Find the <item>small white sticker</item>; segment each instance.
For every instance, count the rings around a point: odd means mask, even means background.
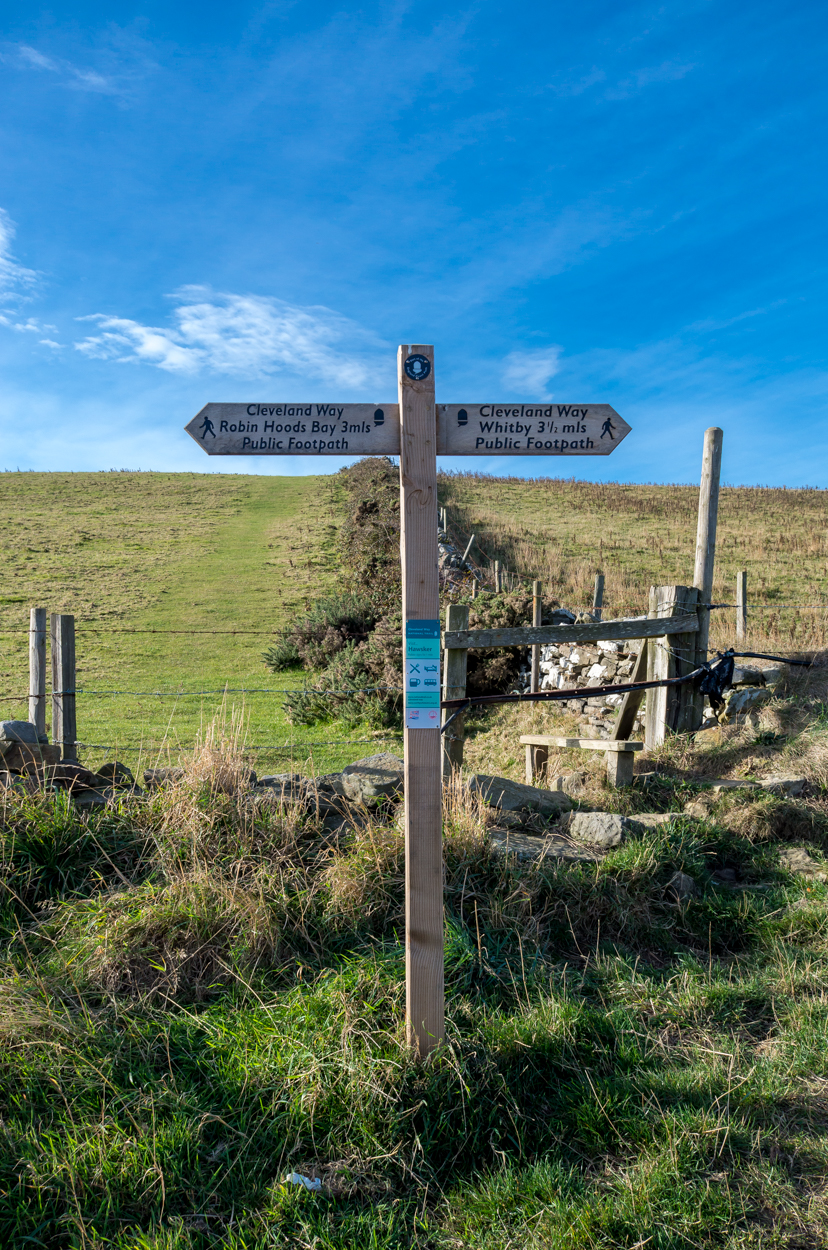
[[[406,727],[410,729],[421,728],[440,728],[440,708],[406,708]]]

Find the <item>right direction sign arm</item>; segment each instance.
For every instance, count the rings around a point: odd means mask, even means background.
[[[611,453],[630,431],[630,427],[609,404],[488,404],[437,405],[438,455],[606,455]]]

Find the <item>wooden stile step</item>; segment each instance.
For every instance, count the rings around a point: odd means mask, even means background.
[[[606,756],[608,781],[615,787],[630,785],[633,779],[634,752],[644,750],[644,742],[628,740],[573,738],[539,734],[522,735],[519,740],[526,747],[526,774],[527,784],[534,784],[535,773],[546,767],[550,747],[561,749],[576,748],[603,751]]]
[[[560,749],[571,748],[578,748],[618,752],[631,752],[644,750],[644,741],[573,738],[536,734],[520,736],[520,742],[527,745],[536,746],[556,747]]]

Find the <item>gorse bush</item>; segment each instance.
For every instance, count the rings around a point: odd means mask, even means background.
[[[318,600],[263,657],[271,671],[280,671],[299,664],[315,674],[307,689],[287,696],[284,709],[293,723],[306,725],[335,718],[350,726],[366,722],[379,728],[400,727],[402,716],[401,590],[399,556],[399,485],[397,468],[387,458],[368,458],[339,471],[337,480],[341,488],[343,517],[338,542],[342,584],[348,588],[345,593]],[[524,648],[474,650],[469,654],[468,687],[470,693],[496,693],[510,689],[517,681],[526,653]],[[530,623],[533,599],[525,591],[515,591],[465,600],[470,603],[470,623],[473,628],[503,627]],[[544,602],[545,622],[558,601],[548,598]]]
[[[310,669],[321,669],[350,644],[364,641],[377,622],[378,606],[370,597],[348,594],[317,600],[299,621],[294,624],[284,640],[271,647],[264,655],[266,666],[276,673],[299,663]]]

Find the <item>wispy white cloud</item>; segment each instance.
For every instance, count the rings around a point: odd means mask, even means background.
[[[514,387],[520,391],[538,399],[552,399],[551,394],[547,390],[548,383],[560,368],[560,359],[563,349],[559,346],[554,345],[545,348],[511,352],[505,359],[502,377],[504,385]]]
[[[97,313],[79,320],[96,321],[101,331],[76,343],[75,348],[89,357],[115,361],[147,363],[171,373],[190,374],[205,370],[232,375],[263,376],[284,372],[340,383],[348,387],[366,386],[384,376],[388,369],[377,357],[382,344],[360,325],[323,306],[299,307],[275,298],[212,292],[208,287],[184,287],[172,297],[178,301],[171,327],[148,326],[129,319]]]
[[[695,63],[681,63],[666,61],[659,65],[643,67],[633,71],[615,86],[608,89],[605,94],[607,99],[613,100],[624,99],[637,94],[653,84],[666,83],[679,81],[696,68]]]
[[[12,252],[12,243],[15,233],[14,223],[5,211],[0,208],[0,301],[7,303],[21,300],[36,282],[38,277],[37,272],[21,265],[15,258]],[[3,318],[4,324],[9,324],[8,319]]]
[[[4,44],[0,53],[0,60],[16,65],[20,68],[29,68],[56,74],[61,78],[63,85],[69,88],[101,94],[117,96],[122,94],[124,87],[118,76],[103,74],[91,69],[80,67],[65,59],[49,57],[33,47],[22,44]]]

